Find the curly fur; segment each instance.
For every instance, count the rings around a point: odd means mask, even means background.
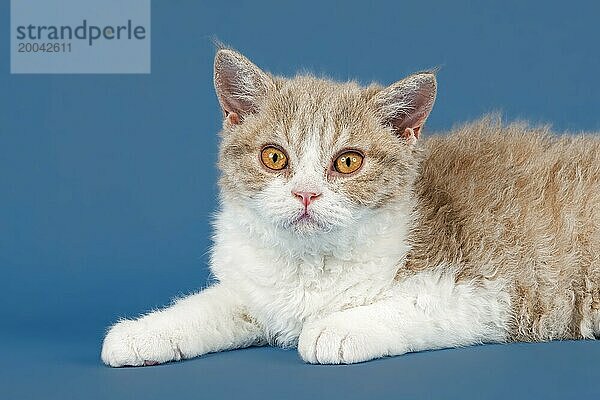
[[[215,59],[215,86],[224,117],[219,159],[221,206],[214,223],[215,234],[210,267],[216,281],[211,287],[137,319],[120,321],[108,330],[101,357],[110,366],[149,365],[240,347],[269,344],[297,348],[301,358],[310,363],[351,363],[414,351],[489,342],[528,341],[597,337],[600,333],[600,143],[597,135],[555,136],[545,127],[531,127],[523,123],[503,124],[495,115],[457,128],[446,134],[420,138],[421,129],[432,107],[436,92],[436,77],[430,72],[418,73],[385,88],[374,84],[364,89],[354,82],[338,83],[306,75],[288,79],[268,75],[235,50],[220,49]],[[365,155],[361,169],[346,176],[332,168],[335,157],[349,148]],[[288,167],[276,172],[261,164],[259,154],[265,146],[277,146],[287,153]],[[309,206],[297,200],[297,190],[320,194]]]

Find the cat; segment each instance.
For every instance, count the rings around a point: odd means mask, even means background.
[[[209,266],[216,282],[204,290],[176,301],[173,305],[132,320],[121,320],[108,330],[101,353],[103,362],[113,367],[151,365],[190,358],[206,353],[267,344],[296,349],[307,363],[346,364],[418,351],[486,343],[591,338],[600,336],[600,141],[597,135],[553,136],[546,127],[533,128],[523,123],[504,124],[494,115],[458,128],[446,135],[420,137],[435,100],[437,84],[434,72],[418,72],[387,87],[372,85],[365,88],[353,82],[339,83],[306,75],[287,79],[267,74],[234,49],[220,48],[215,55],[214,84],[223,115],[219,160],[220,210],[214,222],[214,245]]]

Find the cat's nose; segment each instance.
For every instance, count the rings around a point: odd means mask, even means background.
[[[292,194],[302,202],[305,207],[306,207],[317,198],[321,196],[321,193],[310,192],[306,191],[300,191],[292,190]]]

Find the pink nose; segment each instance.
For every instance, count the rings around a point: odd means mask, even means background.
[[[310,192],[304,191],[294,191],[293,189],[292,194],[296,197],[302,202],[305,207],[308,207],[309,204],[321,195],[321,193]]]

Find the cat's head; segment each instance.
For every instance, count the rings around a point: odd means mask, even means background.
[[[219,160],[221,193],[223,200],[248,209],[266,224],[304,236],[341,229],[354,229],[365,217],[409,196],[415,171],[415,144],[434,103],[436,91],[435,75],[429,72],[412,75],[385,88],[374,85],[364,88],[352,82],[338,83],[309,76],[300,76],[290,79],[274,77],[264,72],[242,55],[230,49],[220,49],[215,56],[214,83],[224,117]]]

